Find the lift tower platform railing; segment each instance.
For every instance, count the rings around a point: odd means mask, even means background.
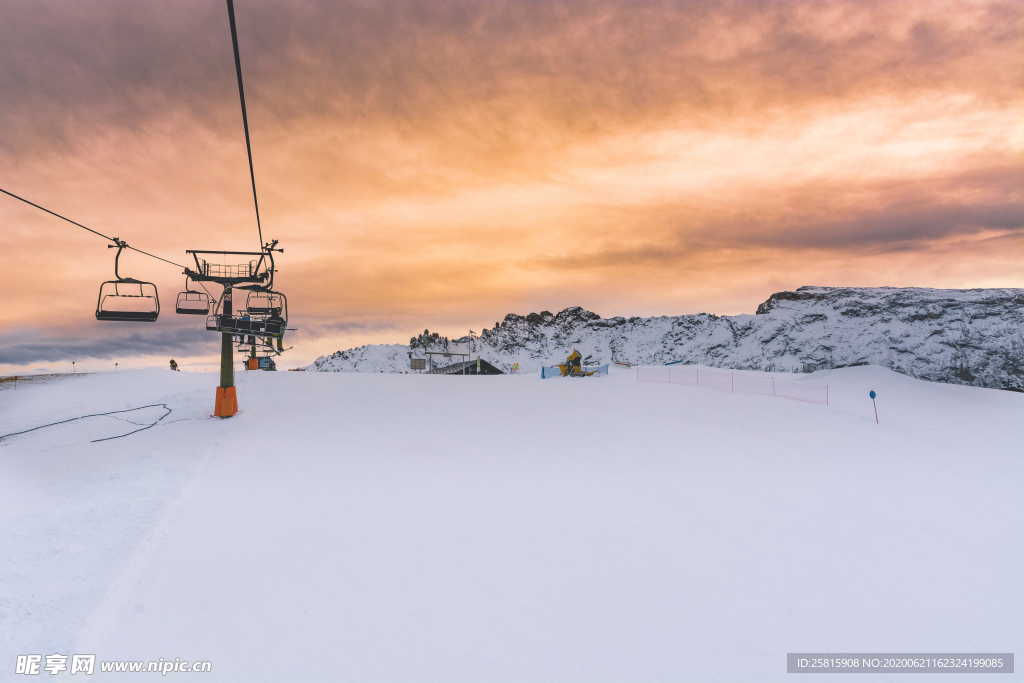
[[[262,251],[188,250],[195,262],[195,269],[185,268],[186,276],[196,282],[212,282],[223,286],[223,291],[214,313],[207,317],[207,329],[221,333],[221,357],[220,382],[216,391],[214,415],[223,418],[234,416],[238,410],[237,393],[234,381],[233,347],[236,336],[257,334],[261,336],[272,337],[283,335],[286,323],[279,324],[275,321],[254,321],[248,314],[237,314],[232,305],[232,291],[235,287],[247,285],[272,285],[274,270],[273,252],[282,252],[275,240],[265,244]],[[242,263],[212,263],[206,256],[233,257],[252,257]]]

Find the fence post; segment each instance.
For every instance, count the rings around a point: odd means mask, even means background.
[[[826,384],[826,407],[830,407],[830,395],[829,386],[830,385]]]
[[[701,382],[700,381],[700,364],[698,363],[696,367],[697,371],[697,385],[699,386]]]
[[[735,393],[735,380],[734,382],[735,374],[732,372],[730,372],[731,387],[730,391],[732,392],[730,393]]]

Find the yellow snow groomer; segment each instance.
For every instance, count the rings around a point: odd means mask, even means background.
[[[567,358],[564,364],[558,365],[562,377],[570,376],[573,377],[582,377],[594,375],[596,371],[584,371],[582,365],[582,355],[574,348]]]

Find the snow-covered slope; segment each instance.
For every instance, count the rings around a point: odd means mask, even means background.
[[[239,414],[228,421],[209,417],[218,375],[161,370],[103,373],[0,389],[0,435],[86,414],[163,403],[171,412],[158,425],[127,438],[89,443],[149,424],[164,412],[155,410],[68,422],[0,441],[0,681],[50,681],[50,675],[15,675],[17,654],[96,653],[96,677],[63,675],[59,680],[98,683],[394,683],[573,683],[675,681],[704,683],[846,681],[845,677],[787,675],[783,661],[789,651],[1021,652],[1024,560],[1024,460],[1020,456],[1024,394],[922,382],[872,366],[813,373],[806,381],[831,385],[831,407],[689,386],[641,383],[626,370],[587,380],[541,380],[534,376],[458,377],[381,374],[238,373]],[[166,676],[100,672],[104,660],[211,660],[213,672]],[[849,681],[924,681],[924,677],[850,677]],[[880,424],[875,424],[868,388],[879,392]],[[999,676],[951,676],[935,680],[1009,680]]]
[[[595,363],[618,361],[647,364],[680,361],[741,369],[802,372],[869,364],[882,366],[922,379],[1024,391],[1024,289],[945,290],[918,288],[845,288],[803,287],[774,294],[751,315],[721,316],[702,314],[640,318],[603,318],[578,306],[553,313],[510,314],[473,342],[479,356],[505,370],[517,361],[525,371],[562,360],[570,348],[577,348]],[[323,371],[405,372],[408,368],[407,346],[380,346],[342,351],[319,359],[308,369]]]

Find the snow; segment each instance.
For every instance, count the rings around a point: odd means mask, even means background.
[[[238,375],[240,414],[229,420],[210,419],[216,376],[152,370],[70,377],[0,390],[0,434],[89,413],[165,402],[173,412],[155,427],[126,438],[88,443],[153,422],[162,410],[78,421],[0,441],[0,679],[11,677],[16,653],[96,653],[99,659],[210,659],[213,674],[173,674],[176,681],[783,681],[788,651],[1022,651],[1019,617],[1024,607],[1022,414],[1024,394],[919,381],[876,367],[856,367],[788,378],[831,388],[831,407],[692,386],[637,382],[632,371],[613,368],[608,378],[539,380],[535,375],[480,377],[282,372]],[[881,423],[875,425],[867,390],[876,389]],[[126,680],[123,673],[93,680]]]
[[[318,358],[309,369],[313,369],[336,372],[408,372],[410,364],[409,347],[397,344],[369,344],[345,350],[340,350],[332,354]]]

